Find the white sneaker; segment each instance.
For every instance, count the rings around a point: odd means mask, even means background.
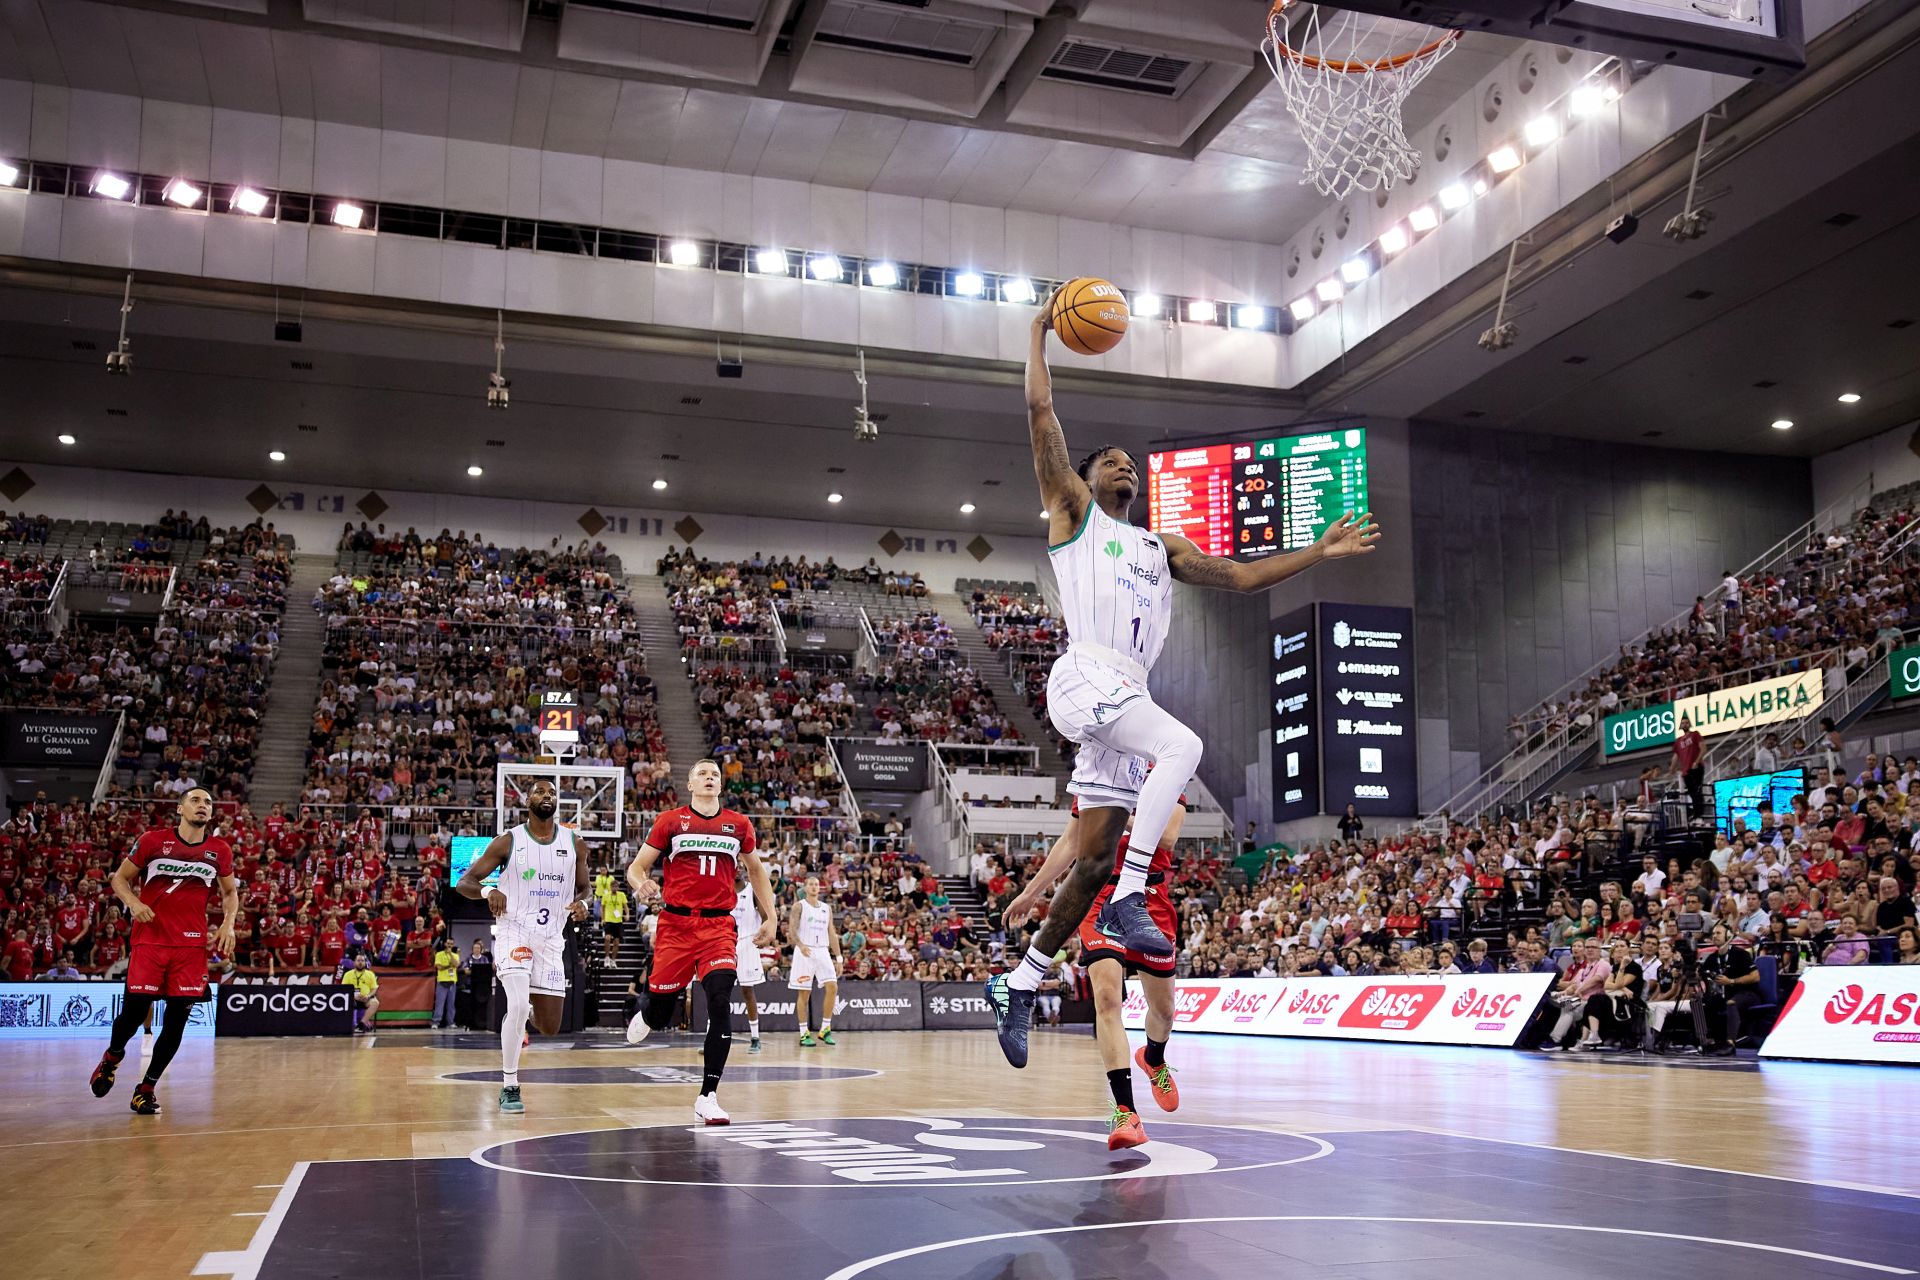
[[[628,1043],[636,1045],[642,1043],[648,1037],[651,1029],[644,1020],[644,1013],[637,1013],[628,1024],[626,1030],[626,1039]]]
[[[708,1126],[724,1126],[730,1124],[730,1117],[721,1107],[714,1095],[703,1094],[698,1096],[693,1108],[696,1119]]]

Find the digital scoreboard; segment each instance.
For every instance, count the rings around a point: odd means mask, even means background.
[[[1331,523],[1350,512],[1356,515],[1369,511],[1366,429],[1354,427],[1270,440],[1224,444],[1150,453],[1148,483],[1149,524],[1152,531],[1184,535],[1208,555],[1252,559],[1311,546]]]

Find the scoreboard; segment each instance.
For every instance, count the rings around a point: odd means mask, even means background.
[[[1341,515],[1369,511],[1366,429],[1357,427],[1292,437],[1149,453],[1148,492],[1149,526],[1155,532],[1185,535],[1205,554],[1249,560],[1309,546]]]

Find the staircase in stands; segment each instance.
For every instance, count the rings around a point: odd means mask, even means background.
[[[647,653],[647,667],[656,684],[657,713],[666,741],[676,789],[685,794],[685,774],[694,762],[708,753],[709,745],[701,722],[687,667],[680,660],[680,640],[663,579],[657,576],[629,575],[627,581],[636,609],[638,630]]]
[[[613,964],[592,966],[598,980],[596,1007],[598,1017],[597,1026],[603,1029],[620,1029],[625,1027],[624,1002],[629,983],[645,972],[643,945],[638,921],[630,920],[618,957]],[[594,955],[602,944],[597,934],[581,945],[595,947]]]
[[[953,908],[959,912],[968,928],[983,936],[986,928],[986,904],[982,893],[966,875],[937,877]]]
[[[1004,656],[987,645],[984,635],[970,615],[967,602],[957,594],[936,592],[929,595],[928,602],[951,627],[964,660],[982,675],[983,681],[993,694],[997,704],[1027,744],[1038,747],[1039,772],[1058,780],[1063,795],[1065,783],[1071,777],[1071,764],[1063,758],[1055,745],[1052,728],[1036,716],[1010,674]]]
[[[313,594],[334,574],[336,559],[332,554],[296,553],[287,589],[287,607],[280,631],[280,647],[273,670],[249,794],[250,805],[257,814],[264,814],[274,802],[285,802],[291,812],[300,797],[306,772],[308,742],[320,679],[325,623],[312,607]]]

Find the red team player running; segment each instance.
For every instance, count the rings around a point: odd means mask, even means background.
[[[225,840],[210,835],[214,806],[208,790],[195,786],[181,797],[176,827],[146,831],[110,879],[112,889],[134,920],[124,1003],[112,1026],[110,1045],[91,1075],[91,1089],[97,1098],[110,1091],[127,1046],[157,1001],[165,1001],[165,1017],[142,1083],[136,1086],[129,1108],[139,1115],[159,1114],[154,1088],[177,1050],[194,1004],[208,996],[208,904],[214,884],[219,885],[223,918],[214,933],[212,952],[231,956],[239,907],[238,885],[233,873],[233,852]]]
[[[768,873],[757,853],[754,827],[748,817],[721,805],[722,773],[717,761],[703,758],[689,771],[690,804],[662,813],[626,874],[638,904],[664,903],[656,932],[647,1000],[627,1028],[627,1041],[637,1044],[668,1024],[688,983],[697,981],[706,993],[709,1015],[704,1047],[703,1085],[694,1107],[695,1117],[705,1125],[727,1125],[730,1119],[715,1097],[731,1044],[730,998],[735,984],[737,929],[734,917],[739,867],[744,860],[762,922],[754,944],[765,947],[774,941],[777,917]],[[663,887],[650,876],[654,863],[664,857]]]

